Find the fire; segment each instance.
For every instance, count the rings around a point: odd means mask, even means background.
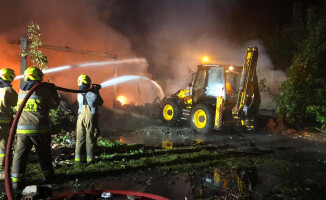
[[[127,103],[127,98],[124,96],[118,96],[117,100],[123,105]]]

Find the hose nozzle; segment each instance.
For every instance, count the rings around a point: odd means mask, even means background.
[[[101,89],[101,85],[99,84],[92,84],[92,91],[93,89],[96,93],[97,92]]]

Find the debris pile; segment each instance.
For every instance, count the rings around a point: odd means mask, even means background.
[[[149,126],[161,124],[162,122],[154,117],[150,115],[151,112],[147,111],[147,107],[141,106],[131,106],[125,107],[124,105],[124,109],[120,109],[104,108],[100,111],[99,124],[100,127],[103,134],[115,132],[116,130],[123,131],[127,131],[141,129]],[[144,114],[139,114],[136,112],[130,112],[133,111],[137,111],[137,109],[139,113],[143,113]],[[149,115],[145,115],[145,113],[149,113],[150,114]]]
[[[131,102],[128,104],[121,104],[120,101],[116,101],[114,105],[115,108],[123,111],[137,114],[142,115],[156,119],[160,118],[159,117],[160,106],[161,100],[157,96],[153,101],[152,103],[145,103],[145,105],[136,105],[132,102]]]
[[[270,117],[268,122],[265,127],[266,131],[273,133],[284,133],[284,132],[286,129],[283,123],[283,118],[279,116],[280,117],[274,118]]]
[[[291,128],[285,126],[283,122],[283,118],[279,116],[280,117],[274,118],[270,117],[268,122],[265,127],[265,130],[270,133],[277,134],[281,134],[290,136],[295,138],[302,137],[307,138],[305,139],[320,140],[325,140],[325,139],[322,132],[314,127],[307,127],[303,129],[298,129],[298,130]]]
[[[76,134],[73,130],[71,133],[67,132],[64,134],[56,134],[52,136],[52,154],[54,161],[55,164],[59,164],[63,162],[69,162],[74,158],[75,140],[75,136]]]

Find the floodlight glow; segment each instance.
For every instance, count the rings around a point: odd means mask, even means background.
[[[209,62],[209,57],[205,56],[202,58],[203,63],[205,63]]]

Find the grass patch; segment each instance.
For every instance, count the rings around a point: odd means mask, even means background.
[[[111,141],[101,138],[98,142],[97,154],[98,156],[96,164],[87,165],[81,163],[75,164],[72,157],[70,162],[63,162],[57,165],[55,171],[56,175],[55,180],[58,184],[69,181],[76,181],[76,177],[80,181],[91,179],[101,178],[105,176],[118,175],[130,172],[136,172],[140,173],[153,172],[164,175],[168,173],[183,173],[192,174],[210,170],[216,167],[233,169],[240,168],[247,168],[267,162],[261,155],[251,155],[244,153],[227,151],[227,149],[220,148],[212,146],[199,145],[195,146],[178,147],[171,149],[167,149],[155,148],[142,145],[129,145],[121,143],[118,141]],[[28,164],[26,173],[28,180],[33,181],[43,178],[38,162]]]

